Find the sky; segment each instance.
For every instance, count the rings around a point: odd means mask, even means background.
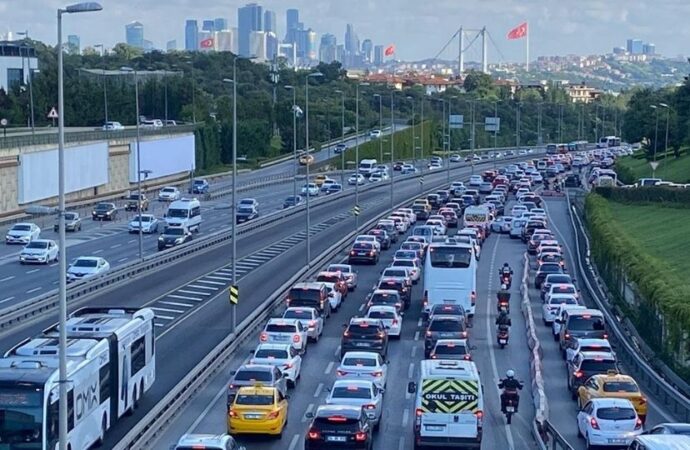
[[[657,52],[667,56],[690,55],[690,28],[686,25],[690,12],[690,0],[384,0],[266,0],[257,2],[265,8],[276,11],[280,39],[285,35],[285,9],[294,7],[300,9],[300,20],[319,34],[333,33],[342,44],[346,23],[353,23],[360,41],[370,37],[376,44],[395,45],[397,60],[418,60],[436,56],[461,25],[468,30],[486,27],[491,37],[488,47],[490,63],[524,61],[526,48],[524,40],[508,41],[505,34],[523,21],[529,22],[530,56],[610,53],[614,46],[625,46],[626,38],[637,38],[656,44]],[[145,38],[164,50],[167,41],[175,39],[179,49],[184,46],[184,21],[189,18],[201,20],[219,17],[227,18],[231,26],[237,26],[237,8],[248,1],[226,0],[101,0],[103,12],[65,15],[63,19],[63,40],[69,33],[80,36],[82,48],[99,43],[109,48],[118,42],[125,42],[125,24],[136,20],[143,24]],[[53,44],[56,40],[56,10],[78,0],[0,0],[0,34],[27,30],[32,38]],[[458,45],[455,41],[440,56],[446,59],[457,59]],[[478,41],[467,53],[466,60],[479,60],[481,49]],[[467,43],[477,32],[466,32]]]

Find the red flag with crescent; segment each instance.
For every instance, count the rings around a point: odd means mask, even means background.
[[[214,40],[213,38],[210,38],[200,41],[200,48],[206,49],[213,48],[214,46]]]
[[[513,40],[522,38],[527,36],[528,32],[528,23],[524,22],[508,32],[507,38],[510,40]]]
[[[392,56],[395,52],[395,46],[393,45],[389,45],[389,46],[385,48],[384,55],[387,56]]]

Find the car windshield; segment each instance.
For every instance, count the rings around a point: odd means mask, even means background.
[[[287,359],[289,355],[286,350],[282,349],[261,348],[254,353],[255,358],[279,359]]]
[[[187,218],[188,216],[189,210],[185,209],[174,208],[170,208],[167,213],[167,217],[172,218]]]
[[[137,222],[141,221],[144,222],[148,222],[152,220],[153,219],[149,216],[143,216],[142,214],[141,219],[139,216],[135,216],[132,220],[133,222]]]
[[[602,318],[598,317],[574,315],[570,317],[568,324],[568,329],[576,331],[602,331],[605,329],[604,325],[604,321]]]
[[[466,268],[470,266],[472,256],[472,252],[470,248],[460,247],[433,247],[429,251],[431,266],[439,268]]]
[[[332,398],[359,399],[371,399],[371,390],[369,387],[353,386],[336,386],[332,391]]]
[[[562,270],[560,265],[559,264],[551,263],[543,263],[539,268],[539,272],[557,272]]]
[[[96,205],[95,209],[106,209],[106,210],[111,208],[111,204],[105,203],[100,203]]]
[[[639,388],[634,382],[630,381],[608,381],[603,384],[603,392],[624,392],[635,393],[639,392]]]
[[[241,205],[253,205],[255,201],[254,199],[243,199],[238,203]]]
[[[605,373],[611,370],[617,370],[616,363],[614,360],[608,359],[598,358],[596,359],[584,359],[581,364],[580,369],[588,372]]]
[[[412,251],[400,250],[395,252],[394,258],[407,259],[411,259],[416,257],[417,255],[415,251]]]
[[[249,214],[253,212],[253,207],[249,206],[241,206],[237,208],[238,213],[242,213]]]
[[[441,320],[433,320],[429,326],[429,331],[448,332],[457,332],[462,331],[463,327],[460,321],[447,319]]]
[[[197,186],[204,185],[205,183],[205,181],[201,180],[194,180],[194,185]]]
[[[66,213],[65,216],[65,220],[74,220],[79,217],[78,216],[76,213]]]
[[[257,381],[272,382],[271,370],[253,370],[245,369],[237,371],[234,377],[235,381]]]
[[[165,235],[174,236],[183,236],[184,234],[184,229],[180,228],[166,228],[166,229],[164,233]]]
[[[75,263],[72,265],[75,267],[86,267],[90,268],[97,267],[97,260],[89,259],[77,259]]]
[[[281,333],[296,333],[296,326],[293,324],[266,324],[266,332]]]
[[[238,394],[235,400],[235,404],[240,405],[250,405],[263,406],[272,405],[274,402],[274,395],[253,395]]]
[[[394,319],[396,314],[392,311],[388,311],[374,310],[375,311],[370,311],[367,315],[368,318],[379,319]]]
[[[284,318],[295,319],[312,319],[312,312],[308,310],[286,310],[283,316]]]
[[[447,344],[437,345],[435,348],[434,353],[438,355],[463,355],[467,353],[465,345]]]
[[[32,228],[28,225],[16,225],[12,227],[13,232],[14,231],[30,231],[31,229]]]
[[[161,190],[161,192],[170,193],[174,192],[176,190],[173,188],[166,187]]]
[[[346,366],[370,367],[377,367],[377,361],[372,358],[349,357],[344,359],[342,364]]]
[[[609,420],[632,420],[637,418],[637,414],[633,408],[606,407],[604,408],[599,408],[596,414],[598,419]]]
[[[48,242],[33,241],[29,243],[28,243],[25,248],[30,249],[46,249],[48,246]]]

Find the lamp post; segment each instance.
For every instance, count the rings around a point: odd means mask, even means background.
[[[344,189],[345,183],[345,152],[346,148],[344,147],[345,133],[345,93],[341,90],[335,90],[334,92],[341,95],[341,158],[341,185]]]
[[[298,166],[297,149],[297,115],[296,94],[296,90],[294,86],[290,85],[283,86],[287,90],[292,91],[293,95],[292,111],[293,119],[293,171],[294,175],[293,180],[293,197],[296,202],[297,194],[297,179],[298,171],[297,164]]]
[[[107,90],[107,80],[105,66],[102,70],[103,80],[103,84],[104,106],[104,126],[108,121],[108,113]],[[104,54],[105,48],[103,44],[95,44],[93,48],[99,48],[100,46],[101,52],[101,58]]]
[[[424,147],[424,135],[423,131],[424,115],[424,97],[423,95],[420,101],[420,160],[422,160],[423,161],[424,157],[423,153]],[[423,163],[422,164],[422,171],[423,169]]]
[[[652,178],[654,178],[656,168],[653,166],[656,166],[657,143],[658,141],[658,121],[659,123],[658,111],[659,109],[657,105],[650,105],[651,108],[655,110],[656,119],[655,132],[654,148],[653,153],[653,162],[655,163],[652,167]]]
[[[451,142],[451,137],[452,133],[450,125],[450,120],[452,105],[452,99],[457,99],[457,96],[451,96],[448,102],[448,117],[446,118],[448,129],[448,143],[447,162],[446,160],[447,168],[447,182],[450,183],[450,156],[452,151]]]
[[[356,86],[356,104],[355,143],[356,141],[355,150],[355,173],[356,177],[355,188],[355,207],[359,207],[359,173],[358,169],[359,159],[359,97],[359,90],[360,86],[368,86],[370,83],[358,83]],[[355,213],[355,228],[358,229],[359,219],[358,220],[359,215]]]
[[[26,50],[28,73],[29,94],[30,98],[30,127],[33,135],[35,130],[34,111],[34,103],[32,86],[33,72],[31,66],[31,60],[29,52],[29,47],[27,43]],[[24,36],[28,41],[29,37],[29,33],[27,29],[26,31],[17,32],[16,34],[20,36]],[[21,47],[20,48],[20,57],[21,55]],[[23,65],[23,57],[22,59],[22,67]]]
[[[64,143],[64,89],[62,39],[62,15],[66,14],[99,11],[103,8],[100,4],[93,2],[75,4],[57,10],[57,40],[58,62],[58,181],[59,248],[63,251],[59,251],[59,386],[59,410],[58,414],[59,428],[59,450],[66,450],[68,433],[67,420],[68,411],[67,404],[67,355],[66,320],[67,313],[66,294],[66,248],[65,217],[65,166]]]
[[[415,105],[414,98],[411,96],[406,96],[406,99],[411,101],[412,109],[412,150],[413,164],[416,168],[416,147],[415,124]]]
[[[391,90],[390,99],[391,97],[390,112],[391,125],[390,136],[390,155],[391,161],[390,184],[390,204],[391,212],[393,212],[394,202],[394,160],[394,140],[395,136],[394,113],[394,96],[395,90]],[[380,101],[382,96],[379,96]],[[414,141],[412,143],[414,146]]]
[[[382,121],[382,96],[377,93],[373,95],[374,98],[378,97],[379,101],[379,124],[380,132],[382,133],[383,128]],[[379,160],[383,163],[383,141],[379,135],[379,140],[380,156]],[[392,126],[392,121],[391,123],[391,128]]]
[[[664,103],[659,103],[659,106],[666,109],[666,128],[665,137],[664,158],[664,166],[665,164],[665,160],[667,157],[668,151],[669,129],[670,107],[668,104]]]
[[[309,268],[311,263],[310,234],[310,175],[309,171],[310,161],[307,157],[306,172],[306,184],[307,188],[306,205],[306,264]],[[308,74],[305,78],[305,145],[306,155],[309,156],[310,143],[309,142],[309,82],[310,78],[321,77],[324,75],[320,72],[314,72]]]

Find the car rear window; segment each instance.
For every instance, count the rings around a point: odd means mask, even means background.
[[[246,369],[237,371],[234,377],[236,381],[264,381],[268,382],[272,381],[271,372],[268,370],[254,370]]]
[[[361,242],[358,242],[353,245],[353,249],[358,250],[366,250],[368,251],[373,249],[373,244]]]
[[[639,392],[639,388],[634,382],[630,381],[611,381],[603,383],[603,392],[625,392],[634,393]]]
[[[379,328],[376,326],[368,324],[351,324],[349,327],[349,332],[354,336],[375,336],[379,332]]]
[[[589,316],[589,317],[574,315],[569,318],[568,323],[568,329],[575,331],[603,331],[605,328],[603,319],[599,317],[595,317]]]
[[[348,418],[341,416],[333,416],[331,417],[318,417],[314,419],[314,424],[322,433],[335,434],[350,434],[359,431],[359,418]]]
[[[382,311],[376,310],[374,311],[370,311],[367,315],[368,318],[379,319],[391,319],[395,318],[395,313],[392,311]]]
[[[457,315],[464,315],[464,310],[461,306],[455,305],[434,305],[432,308],[432,314]]]
[[[271,395],[246,395],[238,394],[235,400],[235,404],[242,405],[261,405],[263,406],[268,405],[272,405],[274,401],[274,397]]]
[[[465,345],[445,344],[443,345],[437,345],[434,351],[435,354],[440,355],[463,355],[467,353]]]
[[[598,419],[609,420],[630,420],[638,418],[634,409],[630,408],[606,407],[597,410],[596,414]]]
[[[350,366],[373,367],[377,367],[377,360],[370,358],[359,358],[352,357],[348,358],[344,358],[343,365]]]
[[[283,316],[284,318],[293,319],[312,319],[312,311],[308,310],[286,310]]]
[[[296,326],[293,324],[267,324],[266,329],[267,332],[286,333],[294,333],[296,330]]]
[[[437,320],[433,320],[429,326],[429,330],[432,331],[446,332],[455,331],[464,331],[464,327],[462,322],[458,320],[444,319],[440,320],[436,319]]]
[[[605,373],[610,370],[617,370],[616,364],[614,360],[606,359],[586,359],[582,361],[580,368],[581,370],[589,372],[594,372]]]
[[[329,276],[323,275],[319,275],[316,280],[317,282],[321,282],[336,283],[340,281],[340,277],[331,275]]]
[[[289,357],[287,351],[283,349],[267,349],[263,348],[256,351],[254,356],[257,358],[285,359]]]
[[[291,289],[288,296],[290,300],[302,300],[321,301],[321,291],[316,289],[302,289],[296,288],[298,289]]]
[[[356,386],[352,385],[350,386],[337,386],[333,389],[332,393],[332,397],[338,398],[357,399],[371,399],[371,389],[368,387]]]

